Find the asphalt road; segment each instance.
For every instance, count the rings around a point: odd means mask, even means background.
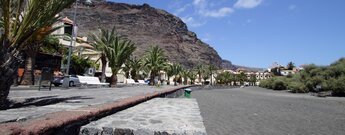
[[[192,96],[197,99],[208,135],[345,135],[345,98],[333,97],[322,98],[316,97],[306,94],[294,94],[281,91],[275,91],[254,87],[249,87],[245,88],[226,89],[212,90],[197,90],[192,92]]]

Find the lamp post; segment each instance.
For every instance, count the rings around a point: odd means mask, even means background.
[[[75,2],[75,3],[73,19],[72,30],[72,37],[69,48],[67,63],[66,72],[64,77],[62,86],[67,89],[69,88],[70,77],[69,75],[70,63],[72,48],[73,45],[75,45],[77,32],[76,20],[76,16],[78,1]]]

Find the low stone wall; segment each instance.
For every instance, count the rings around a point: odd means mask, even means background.
[[[144,95],[136,96],[104,104],[86,107],[65,111],[50,113],[38,118],[22,122],[13,122],[0,124],[0,135],[38,135],[45,134],[43,135],[55,134],[53,135],[59,134],[63,135],[70,134],[76,134],[79,132],[79,128],[83,125],[87,124],[91,121],[104,117],[133,106],[151,99],[157,97],[163,97],[171,94],[179,90],[190,87],[192,86],[182,86],[184,87],[179,87],[158,92],[151,93]]]

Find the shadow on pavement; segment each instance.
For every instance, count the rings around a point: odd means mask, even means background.
[[[28,98],[23,101],[7,101],[9,102],[8,105],[9,105],[7,109],[11,109],[24,107],[31,106],[43,106],[47,105],[56,104],[61,102],[70,103],[79,103],[83,102],[79,100],[83,99],[92,99],[94,98],[83,96],[79,96],[67,97],[49,96],[42,96],[44,97],[40,97]],[[79,101],[68,101],[70,100],[77,100]]]

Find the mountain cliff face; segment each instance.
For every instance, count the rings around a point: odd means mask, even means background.
[[[137,49],[134,55],[141,57],[149,47],[153,45],[157,45],[164,50],[169,60],[176,63],[179,63],[189,68],[199,64],[212,64],[221,67],[222,63],[222,59],[214,49],[207,44],[198,39],[196,34],[188,30],[186,24],[179,18],[163,10],[153,8],[147,4],[141,5],[132,5],[121,3],[106,2],[102,1],[97,1],[97,2],[87,6],[82,4],[78,6],[76,21],[79,27],[78,34],[80,36],[87,36],[98,31],[99,27],[111,29],[114,25],[119,34],[124,36],[136,43]],[[66,9],[61,15],[69,18],[73,18],[73,9]]]

